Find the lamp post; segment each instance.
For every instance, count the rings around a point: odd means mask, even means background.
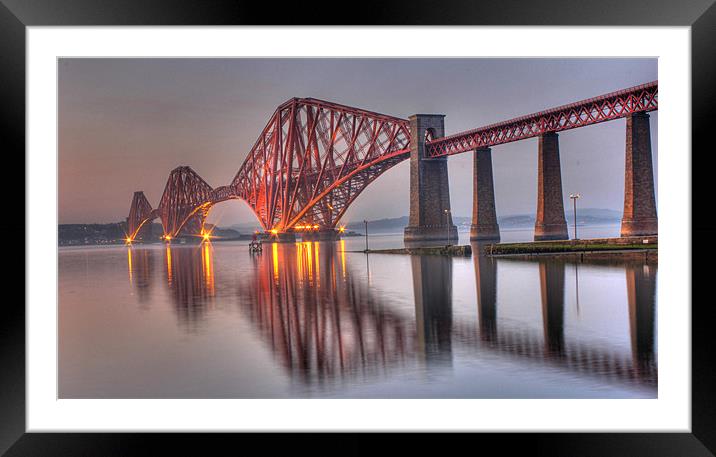
[[[368,224],[367,220],[364,220],[365,232],[365,248],[366,254],[368,251]]]
[[[578,193],[576,194],[570,194],[570,200],[571,198],[573,202],[574,222],[574,240],[578,239],[577,232],[577,200],[581,197]]]
[[[446,235],[447,233],[446,244],[448,246],[450,246],[450,220],[449,216],[450,212],[449,208],[444,210],[446,217]]]

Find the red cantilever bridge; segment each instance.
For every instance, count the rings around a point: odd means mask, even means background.
[[[414,155],[418,161],[443,162],[448,155],[481,150],[502,144],[627,117],[658,109],[658,83],[649,83],[445,137],[442,136],[442,115],[415,115],[408,120],[311,98],[293,98],[278,106],[229,185],[214,188],[187,165],[172,170],[157,208],[152,207],[143,192],[135,192],[127,221],[128,239],[133,240],[146,222],[160,217],[165,239],[170,239],[183,234],[199,234],[204,232],[204,222],[212,205],[231,199],[243,199],[252,209],[264,230],[276,233],[299,231],[305,228],[333,231],[348,207],[367,186],[387,170]],[[440,226],[440,220],[432,221],[411,195],[411,225]],[[417,178],[422,169],[411,165],[411,194],[414,180],[417,192],[424,193]],[[421,116],[441,119],[439,128],[420,122]],[[472,215],[484,214],[484,204]],[[492,174],[490,161],[489,182],[491,196]],[[476,153],[476,180],[480,180]],[[444,201],[437,217],[442,216]],[[474,227],[482,222],[473,220]],[[446,168],[443,174],[447,182]]]

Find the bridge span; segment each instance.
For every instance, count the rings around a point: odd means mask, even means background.
[[[295,233],[303,233],[304,238],[336,238],[341,217],[361,192],[383,173],[404,160],[410,159],[410,219],[405,231],[405,242],[440,241],[457,241],[457,230],[451,218],[447,157],[459,153],[474,152],[473,208],[470,240],[500,240],[496,216],[491,154],[491,147],[538,136],[538,194],[535,240],[568,239],[563,203],[558,133],[563,131],[626,117],[625,178],[624,210],[621,229],[622,236],[657,235],[657,221],[648,112],[658,110],[658,81],[644,84],[449,136],[444,135],[444,114],[417,114],[404,119],[312,98],[293,98],[280,105],[274,112],[233,179],[228,185],[213,188],[187,165],[172,169],[157,208],[153,208],[142,191],[135,192],[127,220],[127,242],[140,237],[146,222],[160,218],[166,242],[181,235],[205,235],[205,221],[212,206],[225,200],[240,199],[249,205],[264,230],[276,241],[295,241]]]

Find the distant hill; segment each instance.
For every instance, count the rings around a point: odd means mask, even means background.
[[[622,212],[608,209],[592,208],[577,208],[577,225],[606,225],[619,223],[622,216]],[[527,227],[534,226],[535,220],[535,214],[522,214],[518,215],[511,215],[497,218],[501,227]],[[568,224],[573,224],[574,211],[571,209],[565,211],[565,215]]]
[[[621,220],[622,213],[611,209],[593,208],[578,208],[577,213],[577,221],[578,225],[605,225],[617,223]],[[369,232],[401,232],[404,227],[408,225],[408,216],[393,218],[387,218],[369,221]],[[525,227],[533,227],[535,223],[535,214],[517,214],[498,217],[498,222],[501,227],[510,228]],[[467,228],[471,223],[471,217],[461,216],[453,216],[453,221],[458,227]],[[364,225],[363,221],[353,221],[346,225],[347,229],[362,232],[364,231]],[[570,209],[565,212],[568,223],[572,223],[573,219],[573,211]]]
[[[621,211],[599,208],[578,208],[577,212],[579,225],[605,225],[617,223],[621,220]],[[399,217],[369,220],[368,232],[385,233],[400,233],[408,223],[408,215]],[[498,217],[498,222],[501,227],[508,228],[533,227],[535,222],[535,214],[515,214]],[[256,223],[248,223],[246,224],[237,224],[226,227],[242,233],[252,233],[256,230],[260,230],[260,226]],[[471,216],[453,216],[453,221],[459,228],[468,229],[471,223]],[[351,221],[346,224],[346,230],[364,233],[364,221]],[[569,224],[573,222],[573,213],[571,208],[565,211],[565,215]]]
[[[223,228],[227,229],[231,229],[236,231],[242,234],[252,234],[256,231],[262,231],[260,224],[256,223],[252,223],[234,224]]]

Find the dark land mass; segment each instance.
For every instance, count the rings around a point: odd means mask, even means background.
[[[126,222],[98,224],[59,224],[58,229],[58,245],[63,246],[96,245],[111,245],[124,244],[127,236]],[[217,227],[207,224],[207,228],[211,231],[213,241],[247,240],[252,238],[252,234],[242,234],[235,230]],[[163,234],[162,226],[158,223],[153,223],[147,227],[143,227],[135,242],[140,243],[159,243]]]
[[[109,224],[60,224],[58,227],[58,243],[60,246],[85,245],[122,244],[126,236],[126,223],[111,223]]]

